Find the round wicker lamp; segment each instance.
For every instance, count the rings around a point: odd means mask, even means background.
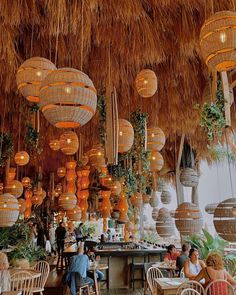
[[[150,151],[159,151],[163,148],[165,144],[165,140],[166,140],[164,132],[158,127],[152,127],[147,129],[147,149]]]
[[[66,168],[64,167],[60,167],[57,169],[57,173],[58,177],[63,178],[61,177],[65,177],[66,173]]]
[[[133,144],[134,138],[134,132],[133,127],[130,122],[124,119],[119,119],[119,124],[118,143],[118,151],[119,153],[123,153],[129,151]]]
[[[231,242],[236,242],[236,198],[229,198],[231,199],[227,199],[220,203],[218,205],[215,209],[214,214],[214,218],[213,220],[216,231],[223,239],[228,241]]]
[[[156,230],[159,236],[164,237],[162,238],[169,237],[175,235],[175,231],[174,222],[170,215],[169,211],[165,208],[161,208],[159,211],[159,213],[156,222]]]
[[[77,204],[73,209],[69,210],[66,211],[66,214],[69,219],[69,220],[74,221],[79,221],[81,220],[82,212],[80,208],[79,206],[78,208]]]
[[[211,204],[207,204],[205,207],[205,212],[209,214],[214,214],[215,210],[218,205],[218,203],[209,203]]]
[[[201,212],[197,205],[192,203],[186,202],[184,202],[178,206],[175,212],[175,223],[177,228],[182,235],[189,235],[193,234],[198,233],[202,230],[203,224],[203,220]]]
[[[0,195],[0,227],[10,227],[17,221],[19,214],[19,204],[17,199],[12,195],[8,193],[7,193]]]
[[[236,13],[231,11],[219,11],[212,16],[206,20],[201,29],[200,36],[200,46],[202,53],[204,59],[207,65],[211,70],[224,71],[228,71],[236,67],[236,33],[235,29],[236,23]]]
[[[78,137],[76,133],[72,131],[65,131],[60,137],[60,148],[63,153],[67,155],[71,155],[75,154],[78,150],[79,146],[79,142]]]
[[[104,148],[100,145],[94,145],[92,149],[89,151],[88,152],[89,161],[92,166],[97,168],[106,166],[105,165],[105,158],[104,153],[105,155]]]
[[[157,221],[159,214],[159,209],[157,208],[153,208],[152,213],[152,219],[155,221]]]
[[[89,77],[84,73],[78,70],[71,68],[61,68],[54,71],[45,78],[40,89],[40,104],[42,108],[42,111],[46,119],[54,126],[60,128],[76,128],[85,125],[93,116],[95,114],[97,102],[97,95],[95,87]]]
[[[60,148],[60,144],[59,140],[55,139],[51,140],[50,140],[49,144],[50,148],[54,151],[58,151]]]
[[[170,204],[171,202],[171,193],[169,191],[165,190],[163,192],[162,190],[161,196],[161,200],[163,204]]]
[[[21,65],[17,71],[16,78],[17,82],[17,86],[22,95],[29,101],[38,103],[39,101],[39,90],[42,82],[49,73],[56,69],[56,67],[50,60],[40,57],[33,57],[29,59],[28,59]]]
[[[43,199],[41,195],[40,194],[36,194],[32,196],[31,200],[32,204],[36,206],[40,206],[43,202]]]
[[[183,186],[190,187],[195,187],[197,186],[199,181],[199,177],[197,171],[191,168],[185,168],[181,171],[180,178],[180,182],[181,182]]]
[[[20,198],[19,200],[18,198],[19,208],[19,213],[21,213],[21,214],[25,212],[26,208],[26,201],[24,199]]]
[[[135,82],[136,88],[140,96],[144,97],[145,98],[151,97],[156,93],[157,89],[157,78],[155,72],[149,69],[145,69],[141,71],[140,71],[138,75],[136,77]]]
[[[22,182],[21,180],[23,187],[25,187],[26,188],[30,186],[31,182],[31,179],[29,177],[26,177],[22,178]]]
[[[154,172],[158,172],[159,171],[163,168],[164,162],[164,160],[162,156],[159,152],[151,151],[149,159],[150,161],[150,171]]]
[[[77,202],[77,198],[76,198],[75,194],[66,192],[66,193],[61,194],[59,198],[59,206],[66,210],[70,210],[75,208]]]
[[[20,151],[16,153],[14,159],[16,164],[20,166],[23,166],[28,164],[29,160],[29,154],[25,151]]]
[[[6,185],[4,191],[5,189],[5,193],[8,193],[16,197],[17,198],[21,196],[23,192],[23,186],[21,182],[17,180],[12,180],[14,181],[11,181]]]
[[[150,205],[152,208],[156,208],[159,204],[159,200],[158,193],[157,191],[153,191],[151,195],[150,202],[149,200]]]

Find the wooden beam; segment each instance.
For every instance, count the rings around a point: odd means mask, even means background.
[[[180,144],[179,150],[177,163],[176,170],[176,185],[177,203],[178,205],[184,202],[184,196],[183,187],[181,183],[180,182],[180,166],[181,160],[183,149],[184,144],[185,134],[182,134]]]
[[[231,126],[231,116],[230,112],[231,102],[231,95],[230,88],[228,80],[227,72],[225,71],[223,72],[221,72],[222,85],[224,97],[225,103],[224,102],[225,108],[225,113],[226,127],[229,126]]]

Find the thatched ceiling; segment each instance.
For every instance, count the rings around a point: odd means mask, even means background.
[[[139,107],[150,114],[150,125],[157,123],[164,130],[172,144],[168,147],[173,150],[175,145],[175,138],[185,132],[189,136],[196,147],[203,148],[206,144],[206,138],[200,129],[198,112],[193,109],[194,105],[203,102],[202,93],[207,76],[207,70],[201,57],[199,46],[199,32],[206,16],[210,16],[212,10],[216,11],[228,9],[233,10],[236,0],[222,0],[213,1],[199,0],[83,0],[84,22],[83,30],[81,30],[81,0],[0,0],[0,77],[1,111],[6,101],[6,110],[10,112],[10,120],[5,126],[5,130],[18,130],[18,120],[17,111],[20,101],[24,99],[16,90],[16,70],[23,61],[32,56],[40,56],[48,58],[54,62],[57,54],[57,67],[70,66],[81,69],[81,42],[83,46],[83,71],[89,75],[98,91],[108,84],[109,76],[109,47],[110,51],[111,69],[110,80],[117,89],[118,94],[119,116],[127,119],[130,113]],[[134,78],[139,71],[146,67],[154,70],[158,78],[158,90],[154,97],[147,99],[141,99],[136,92],[134,85]],[[86,147],[97,141],[96,118],[80,129],[86,135]],[[47,142],[55,134],[59,134],[57,130],[49,125],[41,115],[41,132]],[[53,162],[57,158],[62,158],[61,154],[50,156]],[[50,154],[48,148],[43,155],[43,159]],[[50,171],[50,166],[47,162],[47,167]]]

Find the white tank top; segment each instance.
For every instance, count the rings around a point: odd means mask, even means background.
[[[193,264],[190,260],[189,262],[189,268],[190,272],[192,275],[196,275],[200,272],[201,268],[199,261],[198,262],[197,264]]]

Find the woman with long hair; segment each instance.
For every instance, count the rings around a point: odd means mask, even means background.
[[[201,269],[205,267],[205,263],[201,260],[199,258],[199,253],[197,249],[195,248],[191,248],[189,252],[189,258],[188,260],[184,262],[184,273],[185,277],[190,279],[190,280],[195,278],[201,270]]]
[[[5,291],[10,291],[10,274],[8,268],[9,268],[9,264],[8,259],[6,254],[2,252],[0,252],[0,288],[2,292]]]

